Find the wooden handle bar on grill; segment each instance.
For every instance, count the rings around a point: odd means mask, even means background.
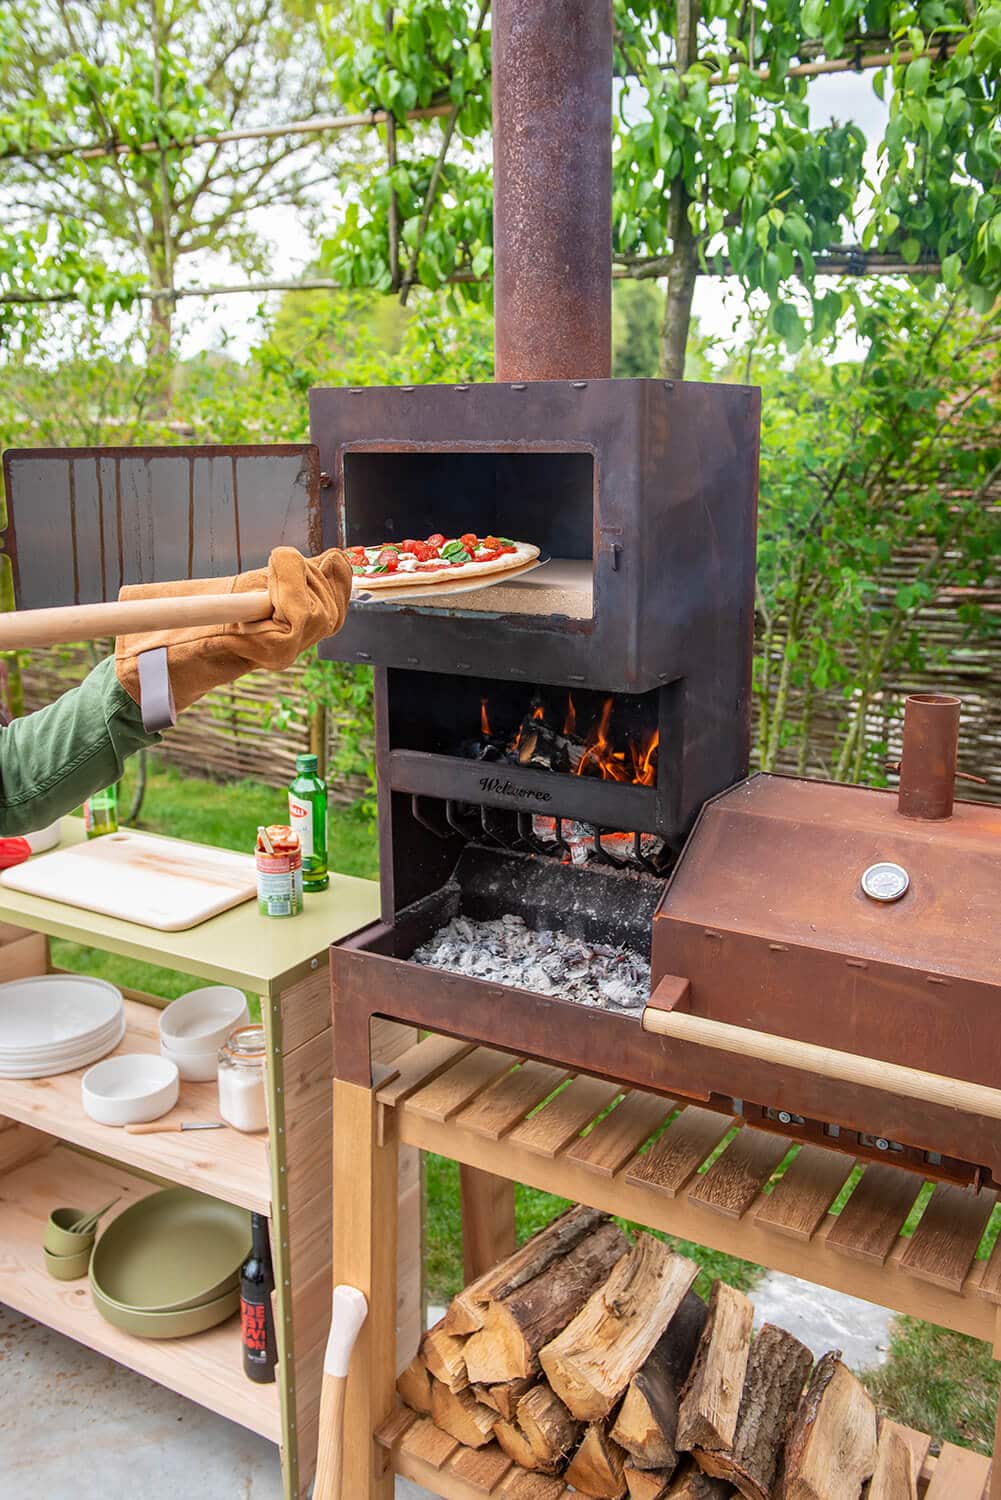
[[[647,1032],[794,1069],[839,1082],[868,1087],[908,1098],[959,1110],[1001,1121],[1001,1090],[786,1037],[737,1026],[675,1010],[663,1010],[649,1006],[643,1011],[642,1026]]]
[[[248,623],[271,618],[272,608],[269,593],[265,590],[245,592],[166,597],[18,611],[0,614],[0,650],[23,649],[85,641],[138,632],[154,631],[222,624]]]

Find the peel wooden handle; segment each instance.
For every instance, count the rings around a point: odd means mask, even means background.
[[[178,1132],[182,1130],[182,1124],[178,1121],[170,1122],[154,1121],[152,1122],[127,1124],[124,1128],[125,1133],[136,1135],[167,1132]]]
[[[270,594],[265,590],[243,592],[167,597],[9,612],[0,615],[0,650],[25,649],[97,639],[131,633],[253,622],[270,618],[272,613]]]
[[[333,1291],[331,1325],[325,1353],[319,1420],[319,1435],[316,1474],[312,1500],[353,1500],[353,1497],[342,1497],[343,1455],[343,1432],[347,1378],[352,1352],[367,1315],[368,1307],[364,1294],[354,1287],[339,1285]]]
[[[643,1011],[642,1026],[647,1032],[799,1070],[831,1080],[865,1087],[1001,1121],[1001,1090],[847,1052],[677,1011],[665,1011],[649,1006]]]

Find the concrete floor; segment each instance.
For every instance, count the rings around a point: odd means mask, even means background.
[[[47,1500],[153,1500],[282,1500],[276,1448],[264,1439],[200,1407],[55,1332],[0,1306],[0,1495],[15,1497],[45,1496]],[[840,1347],[854,1369],[869,1368],[884,1361],[891,1315],[871,1304],[771,1272],[755,1288],[756,1323],[775,1322],[801,1338],[816,1355]],[[430,1500],[426,1492],[404,1480],[397,1480],[396,1500]],[[444,1309],[430,1308],[429,1322],[436,1321]]]

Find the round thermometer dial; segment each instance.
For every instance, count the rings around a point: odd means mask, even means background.
[[[861,877],[861,889],[871,899],[879,902],[890,903],[899,900],[909,888],[909,877],[907,871],[900,865],[890,862],[878,862],[865,870]]]

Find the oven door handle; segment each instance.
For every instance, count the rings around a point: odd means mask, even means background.
[[[698,1016],[677,1009],[665,1010],[648,1004],[642,1015],[642,1027],[649,1033],[804,1072],[833,1081],[865,1087],[995,1120],[1001,1120],[1001,1090],[811,1043]]]

